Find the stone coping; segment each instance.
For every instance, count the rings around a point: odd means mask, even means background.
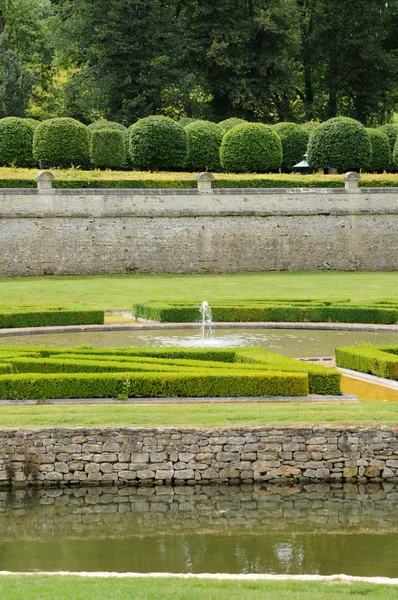
[[[384,378],[354,370],[342,368],[337,369],[344,375],[351,378],[369,383],[375,384],[380,386],[390,388],[398,391],[398,382],[391,379]]]
[[[201,323],[161,323],[147,321],[149,322],[95,325],[80,325],[33,327],[17,328],[8,328],[0,329],[0,337],[19,335],[52,334],[57,333],[101,331],[138,330],[166,330],[201,329]],[[216,322],[212,325],[217,329],[269,329],[302,330],[321,330],[344,331],[393,332],[398,332],[398,324],[387,325],[379,324],[330,323],[288,322],[224,322],[218,323]]]

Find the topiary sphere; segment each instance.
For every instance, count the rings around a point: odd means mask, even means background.
[[[85,166],[89,161],[89,139],[87,127],[75,119],[69,118],[54,118],[42,122],[35,130],[33,141],[33,150],[34,158],[39,162],[40,166],[45,168],[56,167]]]
[[[369,163],[365,167],[366,170],[372,172],[382,172],[388,168],[391,162],[391,154],[389,142],[387,135],[380,130],[381,129],[368,128],[367,131],[370,137],[371,145],[371,157]]]
[[[389,140],[390,148],[392,154],[393,152],[395,144],[395,143],[398,137],[398,124],[387,124],[380,126],[377,128],[385,134],[386,134]]]
[[[126,158],[125,153],[125,132],[119,129],[109,128],[103,129],[95,129],[91,131],[90,146],[90,158],[93,165],[97,167],[110,168],[122,167],[125,163]]]
[[[25,118],[24,120],[29,123],[35,128],[40,124],[40,121],[36,119],[32,118]]]
[[[304,130],[308,132],[308,134],[309,134],[321,124],[319,121],[312,120],[302,124],[301,126],[305,129]]]
[[[238,118],[229,118],[218,123],[219,126],[226,132],[235,127],[242,124],[246,124],[247,122],[248,121]]]
[[[4,166],[9,166],[14,164],[18,166],[34,166],[35,162],[33,156],[33,136],[35,128],[27,119],[16,117],[7,117],[0,120],[0,164]]]
[[[234,172],[265,172],[280,168],[282,161],[282,143],[277,133],[270,127],[266,125],[257,123],[248,123],[231,128],[224,136],[221,144],[220,157],[222,167],[227,171]]]
[[[186,126],[185,129],[187,136],[187,153],[185,161],[185,167],[190,170],[194,171],[199,170],[219,171],[221,166],[220,163],[220,149],[222,140],[224,133],[223,129],[217,124],[207,121],[196,121]]]
[[[91,136],[92,131],[97,130],[116,130],[127,131],[127,128],[122,124],[115,122],[104,120],[99,120],[87,126],[88,133],[90,138]]]
[[[281,140],[283,153],[282,165],[282,169],[286,171],[292,171],[293,166],[302,160],[303,156],[306,152],[309,137],[309,133],[301,126],[290,122],[282,122],[271,126],[278,134]]]
[[[183,127],[172,119],[164,116],[149,116],[138,121],[129,128],[129,147],[132,164],[136,167],[147,169],[167,169],[180,168],[183,166],[187,149],[187,138],[186,133]]]
[[[350,118],[342,117],[335,117],[323,123],[310,134],[307,152],[307,159],[310,165],[314,169],[325,168],[333,168],[344,171],[360,169],[370,162],[371,150],[371,144],[369,135],[364,127],[360,122]]]
[[[184,117],[180,119],[179,118],[178,122],[181,126],[186,127],[187,125],[197,121],[198,119],[193,118],[189,117]]]

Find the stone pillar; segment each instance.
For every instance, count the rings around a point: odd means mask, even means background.
[[[199,193],[211,193],[212,191],[212,181],[214,181],[214,177],[212,173],[206,172],[201,172],[196,178]]]
[[[348,172],[344,174],[344,180],[346,193],[356,193],[359,191],[359,187],[358,183],[361,178],[360,174],[356,172]]]
[[[54,176],[51,172],[47,171],[40,171],[36,176],[37,185],[38,191],[44,191],[51,190],[52,188],[52,181],[54,180]]]

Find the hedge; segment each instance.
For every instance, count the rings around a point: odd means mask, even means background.
[[[398,380],[398,346],[375,346],[367,344],[361,345],[335,348],[336,358],[336,366],[362,372],[384,378]]]
[[[223,138],[220,151],[220,159],[222,167],[227,171],[234,172],[266,172],[277,169],[281,166],[282,160],[282,146],[281,141],[277,133],[270,127],[266,125],[256,123],[239,125],[227,131]]]
[[[123,131],[115,129],[95,129],[91,132],[90,141],[90,159],[93,165],[97,167],[108,168],[120,168],[126,163],[125,140],[125,135]]]
[[[289,172],[292,171],[294,165],[303,160],[303,157],[306,152],[309,138],[309,132],[303,127],[294,123],[286,122],[281,122],[272,126],[279,136],[281,140],[283,153],[282,165],[282,169]]]
[[[75,347],[70,349],[45,347],[2,347],[0,353],[0,399],[33,399],[99,397],[157,397],[288,396],[307,395],[309,390],[316,394],[340,394],[338,371],[289,358],[261,349],[200,349],[168,348],[164,349]]]
[[[162,116],[151,116],[139,120],[129,128],[129,148],[131,161],[134,166],[149,169],[168,169],[179,168],[183,166],[187,150],[187,138],[185,130],[181,125],[170,118]]]
[[[21,167],[26,166],[34,166],[35,162],[33,155],[33,136],[35,128],[28,119],[16,117],[7,117],[0,120],[0,164],[4,166],[16,165]]]
[[[188,170],[211,171],[219,172],[221,168],[220,161],[220,149],[224,131],[217,124],[206,121],[196,121],[184,127],[187,137],[187,154],[185,160],[185,166]]]
[[[267,300],[258,300],[256,301],[240,301],[234,305],[220,302],[211,303],[213,318],[214,322],[328,322],[392,324],[398,322],[398,303],[382,304],[376,302],[363,304],[356,304],[349,302],[343,302],[323,300],[304,300],[295,302],[288,300],[277,301]],[[200,322],[199,303],[186,304],[178,302],[150,302],[145,304],[135,304],[132,309],[134,316],[148,320],[163,322]]]
[[[239,125],[246,124],[247,122],[246,120],[238,118],[232,117],[234,118],[229,118],[222,121],[217,124],[223,129],[224,133],[225,133],[231,129]]]
[[[389,168],[391,161],[391,154],[388,136],[379,129],[369,128],[367,130],[370,137],[371,145],[371,157],[369,163],[365,167],[367,171],[376,172],[380,173]]]
[[[350,118],[344,117],[336,117],[325,122],[320,125],[311,132],[309,139],[307,154],[307,159],[310,165],[314,169],[320,169],[335,168],[342,171],[355,170],[365,167],[369,163],[371,155],[371,144],[369,135],[364,127],[360,122]]]
[[[39,163],[42,168],[79,166],[85,166],[89,164],[89,138],[86,126],[72,118],[54,118],[42,122],[34,131],[33,144],[33,153],[35,160]]]
[[[4,308],[0,313],[0,328],[19,328],[30,327],[53,326],[59,326],[87,324],[104,324],[104,311],[94,310],[88,310],[84,311],[78,310],[51,310],[33,311],[29,310],[23,311],[4,311]]]

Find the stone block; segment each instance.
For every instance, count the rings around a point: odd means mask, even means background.
[[[195,474],[193,470],[191,469],[184,469],[186,470],[182,470],[176,471],[174,473],[174,479],[179,480],[185,480],[194,479]]]

